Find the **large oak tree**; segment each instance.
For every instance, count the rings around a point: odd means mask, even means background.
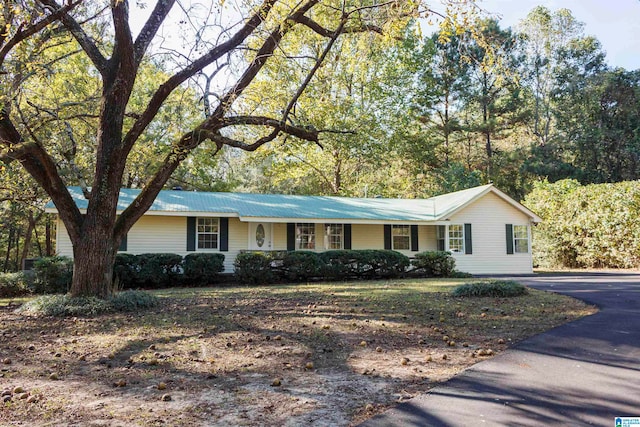
[[[128,0],[95,1],[73,0],[4,0],[0,5],[0,76],[1,80],[0,155],[4,163],[18,161],[53,200],[72,242],[75,262],[71,293],[75,296],[85,295],[108,296],[112,288],[112,266],[121,240],[132,226],[145,212],[181,162],[197,147],[205,142],[215,144],[214,154],[226,145],[252,151],[284,134],[307,141],[319,142],[321,131],[292,119],[292,110],[337,39],[344,34],[367,31],[383,33],[399,20],[413,18],[422,12],[418,0],[240,0],[234,3],[215,0],[208,2],[157,0],[153,6],[139,0],[136,5],[149,7],[150,12],[135,12],[146,17],[139,31],[134,31]],[[202,89],[203,115],[199,124],[186,129],[168,145],[164,158],[141,188],[140,194],[128,208],[116,215],[117,200],[128,158],[154,126],[154,121],[169,98],[188,87]],[[287,58],[306,70],[284,104],[277,109],[244,108],[244,97],[263,68],[275,54],[287,55],[279,50],[287,37],[322,36],[327,42],[320,52]],[[85,77],[97,81],[99,96],[98,111],[74,113],[68,107],[84,102],[68,90],[69,99],[56,99],[55,105],[41,106],[28,89],[33,80],[57,72],[57,65],[76,55],[90,61],[92,71]],[[132,94],[144,62],[161,55],[171,73],[147,94],[146,106],[138,110],[131,107]],[[73,126],[81,122],[94,124],[94,135],[88,142],[94,157],[90,175],[71,180],[62,171],[63,166],[75,173],[81,171],[73,161],[77,150]],[[89,203],[84,214],[77,208],[67,188],[71,181],[82,185]],[[64,131],[54,137],[42,132],[34,117],[55,123]],[[253,129],[245,132],[230,132],[236,126]],[[233,135],[250,135],[251,139],[239,139]]]

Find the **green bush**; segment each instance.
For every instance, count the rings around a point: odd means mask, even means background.
[[[154,307],[158,305],[159,299],[151,293],[137,290],[126,290],[128,291],[119,292],[113,295],[108,301],[112,306],[114,311],[121,312],[131,312]]]
[[[491,281],[487,281],[470,283],[458,286],[452,290],[452,295],[456,297],[513,297],[526,295],[528,292],[526,287],[514,281],[507,281],[493,280]]]
[[[271,254],[266,252],[240,252],[237,256],[234,262],[235,276],[240,283],[254,285],[272,283],[277,279],[272,267],[273,258]]]
[[[594,184],[582,186],[577,180],[562,180],[554,183],[543,182],[536,184],[534,190],[527,195],[523,203],[539,215],[543,222],[532,228],[533,260],[535,266],[550,268],[562,267],[573,268],[637,268],[640,264],[640,181],[621,182],[613,184]]]
[[[185,279],[189,281],[189,284],[200,285],[205,285],[215,283],[219,273],[224,270],[224,254],[218,253],[198,253],[194,254],[189,254],[185,257],[183,262]]]
[[[405,273],[411,262],[408,257],[398,252],[390,250],[363,250],[355,252],[357,256],[358,272],[362,275],[359,277],[384,278],[392,278],[397,277]]]
[[[34,292],[39,294],[62,293],[66,293],[70,288],[73,275],[73,260],[65,256],[55,256],[37,259],[34,264],[35,277],[32,285]]]
[[[167,253],[149,253],[147,254],[136,255],[139,265],[138,279],[141,285],[150,288],[163,288],[175,286],[179,280],[182,269],[182,256],[177,254]]]
[[[30,292],[27,279],[24,273],[20,272],[14,273],[0,273],[0,298],[6,298],[23,296],[29,294]]]
[[[117,281],[118,286],[117,287],[121,289],[125,289],[136,288],[140,283],[139,275],[140,271],[140,267],[137,255],[124,253],[120,253],[115,256],[114,273],[114,281]]]
[[[323,264],[322,271],[323,277],[330,280],[344,280],[358,277],[357,270],[357,259],[353,250],[331,250],[318,254]]]
[[[318,254],[314,252],[306,251],[293,251],[286,254],[283,259],[281,269],[285,279],[293,281],[304,281],[323,276],[322,275],[323,267],[323,263]]]
[[[44,295],[27,302],[16,310],[20,313],[33,315],[63,317],[61,316],[92,316],[110,311],[110,304],[105,300],[94,297],[86,297],[72,298],[68,295],[63,295],[57,294],[55,295]]]
[[[455,272],[455,260],[448,251],[427,251],[416,254],[411,263],[415,269],[416,272],[427,277],[452,277]]]

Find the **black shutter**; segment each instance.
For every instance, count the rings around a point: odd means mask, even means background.
[[[119,246],[118,251],[127,251],[127,234],[125,234],[122,239]]]
[[[344,241],[344,245],[343,245],[345,250],[351,250],[352,248],[352,225],[350,224],[345,224],[343,225]]]
[[[295,231],[295,223],[287,223],[287,250],[290,251],[294,251],[295,249],[296,232]]]
[[[220,220],[220,243],[219,247],[220,251],[225,251],[225,252],[229,250],[229,218],[223,217]]]
[[[390,225],[384,225],[384,249],[389,250],[393,249],[392,248],[392,226]]]
[[[445,241],[447,237],[446,234],[446,226],[442,225],[437,226],[438,230],[436,231],[437,241],[437,250],[441,251],[445,251]],[[439,236],[438,233],[442,233]]]
[[[196,233],[196,217],[187,217],[187,251],[195,251]]]
[[[514,254],[514,250],[513,231],[513,225],[511,224],[506,224],[506,250],[507,254]]]
[[[464,226],[465,248],[465,254],[472,254],[472,229],[471,224],[467,223]]]
[[[419,250],[418,247],[418,226],[416,225],[411,225],[410,229],[411,239],[411,251],[417,252]]]

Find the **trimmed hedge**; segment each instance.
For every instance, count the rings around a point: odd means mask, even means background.
[[[456,274],[455,265],[455,260],[448,251],[427,251],[416,254],[412,264],[415,269],[414,271],[428,277],[451,277]]]
[[[188,282],[189,285],[205,285],[217,282],[218,274],[224,271],[224,254],[218,253],[197,253],[186,255],[183,260],[184,272],[184,277]]]
[[[565,267],[570,268],[637,268],[640,264],[640,181],[582,185],[576,180],[562,180],[554,183],[542,182],[536,184],[533,191],[527,195],[523,203],[539,215],[543,222],[532,228],[532,244],[534,266],[549,268]]]
[[[271,283],[276,281],[277,277],[272,267],[273,257],[272,253],[262,252],[240,252],[237,256],[234,262],[235,272],[236,279],[241,283],[254,285]]]
[[[252,284],[263,284],[281,281],[334,280],[377,278],[390,278],[397,277],[405,273],[410,263],[409,258],[398,252],[387,250],[334,250],[321,253],[306,251],[282,252],[241,252],[234,263],[236,277],[241,283]]]
[[[189,254],[183,258],[181,255],[168,253],[149,253],[140,255],[124,254],[117,254],[114,267],[114,277],[118,282],[119,288],[132,289],[140,287],[149,288],[165,288],[179,285],[198,286],[216,284],[219,280],[219,273],[224,270],[224,254],[218,253],[203,253]]]
[[[284,277],[284,279],[291,281],[305,281],[317,278],[323,277],[324,264],[318,253],[307,251],[295,251],[287,253],[282,260],[281,267],[281,273]]]

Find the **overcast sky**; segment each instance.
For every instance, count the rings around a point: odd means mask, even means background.
[[[542,5],[553,11],[563,8],[569,9],[577,20],[583,22],[585,34],[595,36],[601,43],[607,54],[607,61],[610,66],[622,67],[628,70],[640,69],[640,0],[478,0],[478,5],[489,12],[502,14],[501,27],[512,27],[519,23],[535,6]]]

